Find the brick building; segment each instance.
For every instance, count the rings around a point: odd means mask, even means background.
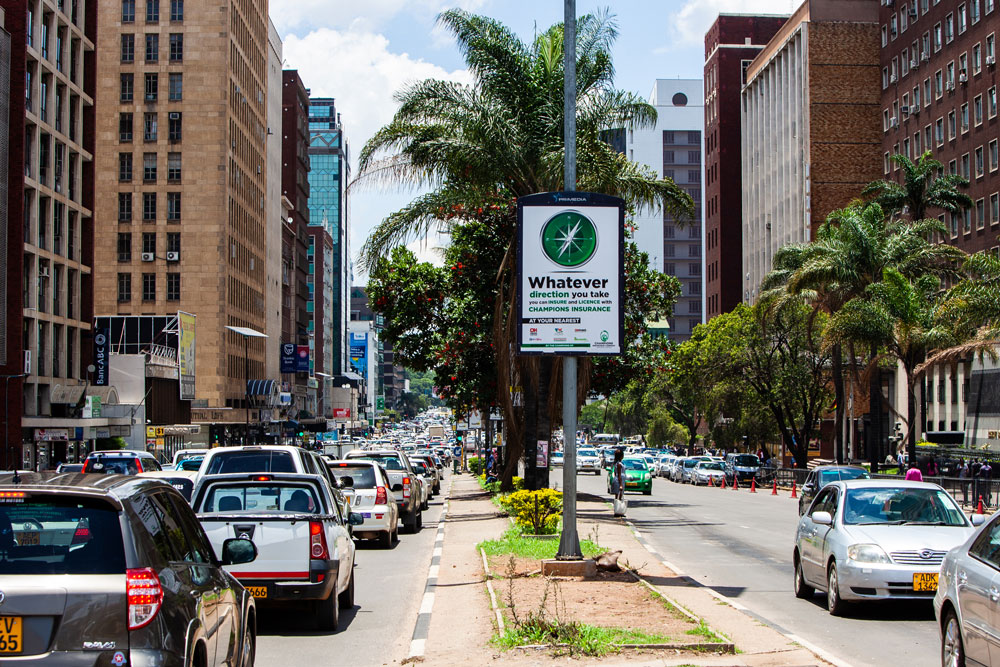
[[[788,16],[762,16],[735,14],[721,14],[705,35],[705,140],[705,306],[707,319],[731,310],[743,299],[742,244],[742,187],[740,129],[740,97],[746,70],[752,61],[787,20]]]
[[[123,0],[97,3],[97,21],[102,47],[97,53],[97,124],[95,239],[95,310],[102,315],[163,315],[184,311],[197,315],[196,408],[236,408],[228,416],[235,422],[242,421],[246,393],[243,339],[225,326],[247,327],[263,332],[267,326],[267,251],[266,162],[268,62],[269,58],[267,0],[187,2],[178,0]],[[264,339],[253,339],[249,346],[250,379],[266,378],[266,349]]]
[[[871,0],[805,0],[748,67],[742,97],[741,137],[743,194],[743,300],[755,302],[761,280],[771,270],[773,254],[785,244],[808,242],[829,213],[858,197],[865,185],[882,176],[879,71],[879,6]]]
[[[971,253],[996,247],[1000,219],[1000,156],[997,151],[1000,128],[997,106],[997,34],[1000,30],[1000,15],[995,0],[977,0],[937,2],[915,1],[884,4],[879,8],[881,63],[882,172],[890,179],[901,179],[897,166],[890,164],[889,155],[901,153],[915,160],[927,149],[952,173],[959,173],[971,181],[967,192],[974,202],[972,208],[959,215],[947,216],[936,211],[949,228],[948,241]]]

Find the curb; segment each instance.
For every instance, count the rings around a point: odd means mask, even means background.
[[[823,660],[837,667],[853,667],[853,665],[806,640],[785,630],[768,619],[752,611],[740,603],[722,594],[691,576],[683,573],[681,569],[666,560],[645,538],[631,521],[627,520],[625,522],[641,545],[664,566],[675,573],[675,575],[694,587],[703,589],[715,599],[728,605],[777,632],[789,640],[802,646]]]
[[[432,552],[432,556],[427,575],[424,591],[411,640],[408,656],[403,662],[408,662],[421,660],[425,653],[437,583],[440,562],[443,549],[444,533],[445,524],[450,502],[450,497],[454,480],[453,476],[449,482],[448,492],[439,521]]]

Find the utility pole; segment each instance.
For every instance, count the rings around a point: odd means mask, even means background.
[[[557,558],[564,560],[578,560],[582,558],[577,529],[576,430],[577,422],[577,359],[573,356],[564,356],[563,361],[563,430],[564,452],[563,475],[563,528]],[[565,146],[564,169],[564,190],[568,192],[576,191],[576,159],[577,155],[576,122],[577,75],[576,68],[576,0],[564,0],[564,138]]]

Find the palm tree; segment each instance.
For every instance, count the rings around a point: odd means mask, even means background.
[[[902,169],[903,183],[890,180],[876,180],[863,189],[863,194],[881,205],[888,215],[907,214],[911,220],[923,220],[930,209],[939,209],[956,215],[973,204],[969,196],[959,191],[959,188],[967,188],[970,181],[957,174],[943,174],[943,164],[931,157],[931,151],[926,151],[914,163],[907,155],[896,154],[889,159]]]
[[[361,261],[370,268],[393,247],[437,228],[447,229],[446,217],[456,211],[473,211],[487,203],[563,188],[563,25],[556,24],[525,45],[510,29],[493,19],[451,9],[441,14],[437,21],[453,34],[474,80],[469,84],[424,79],[395,93],[400,106],[392,121],[378,131],[361,150],[357,182],[429,187],[430,191],[380,222],[361,250]],[[614,89],[610,48],[618,34],[615,22],[608,13],[580,17],[577,23],[577,167],[579,189],[616,195],[635,207],[660,206],[682,219],[692,216],[693,200],[670,180],[664,180],[615,151],[602,134],[611,129],[628,129],[655,124],[655,109],[635,95]],[[513,223],[505,258],[497,268],[497,307],[494,321],[499,387],[520,386],[522,378],[531,382],[535,392],[526,391],[523,425],[506,389],[498,395],[512,444],[503,477],[506,486],[515,472],[523,440],[549,440],[549,416],[556,408],[558,373],[548,358],[523,362],[513,355],[515,289],[512,270],[517,231]]]

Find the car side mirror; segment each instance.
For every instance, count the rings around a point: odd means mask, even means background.
[[[825,511],[817,511],[811,514],[811,518],[814,523],[820,525],[832,525],[832,517],[830,513]]]
[[[354,512],[350,512],[349,517],[349,525],[354,526],[360,525],[364,523],[364,517],[359,513]]]
[[[353,488],[354,482],[353,478],[350,476],[340,476],[340,482],[343,487]]]
[[[258,551],[256,546],[250,539],[236,538],[229,538],[224,541],[222,548],[222,565],[235,565],[253,562],[258,557]]]
[[[970,516],[971,523],[975,528],[982,525],[985,523],[986,519],[985,515],[976,513],[975,513]]]
[[[392,484],[391,491],[395,492],[399,491],[403,491],[404,486],[400,483]]]

